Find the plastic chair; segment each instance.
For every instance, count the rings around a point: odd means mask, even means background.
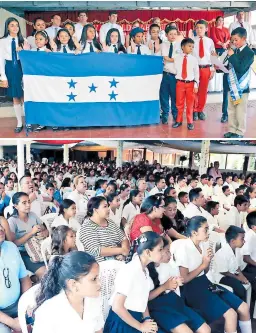
[[[7,220],[8,218],[13,212],[13,210],[14,210],[12,205],[8,205],[10,206],[5,207],[4,212],[4,216]]]
[[[26,322],[26,314],[28,309],[33,309],[36,305],[36,299],[37,293],[40,287],[40,284],[38,284],[32,287],[23,294],[20,298],[18,304],[18,317],[22,333],[28,333],[28,330]]]
[[[101,290],[100,294],[102,305],[102,311],[104,319],[105,321],[107,317],[110,309],[109,301],[113,293],[114,289],[114,282],[119,269],[125,264],[124,262],[115,260],[107,260],[99,263],[100,271],[99,276],[101,284]]]
[[[47,214],[43,216],[40,218],[43,223],[44,223],[47,228],[50,234],[51,232],[51,225],[57,215],[57,213],[50,213],[48,214]]]
[[[44,262],[47,269],[48,269],[48,265],[47,254],[51,254],[51,244],[52,242],[51,237],[47,237],[49,238],[44,239],[42,243],[41,244],[41,252],[43,259]]]
[[[79,252],[80,251],[84,251],[84,247],[81,241],[80,240],[80,233],[81,227],[77,230],[76,237],[76,246]]]

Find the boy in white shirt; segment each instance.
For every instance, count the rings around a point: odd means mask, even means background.
[[[249,229],[246,231],[245,236],[245,243],[243,247],[242,248],[243,259],[244,261],[247,265],[245,269],[245,272],[250,280],[249,275],[250,275],[255,278],[256,276],[256,211],[249,213],[246,218],[247,225]],[[255,283],[252,283],[252,286],[255,291]]]
[[[181,46],[183,53],[178,55],[174,58],[174,63],[176,71],[176,78],[177,82],[176,93],[176,103],[178,111],[178,115],[175,124],[171,127],[176,128],[182,125],[184,109],[186,103],[187,127],[190,131],[194,129],[193,120],[193,109],[195,98],[195,94],[199,93],[198,92],[199,80],[199,67],[197,59],[192,54],[194,46],[194,42],[191,38],[186,38],[181,42]]]
[[[227,227],[228,226],[233,225],[238,227],[242,227],[241,222],[241,218],[240,213],[242,212],[246,212],[248,208],[248,200],[245,196],[241,195],[237,195],[239,196],[236,196],[234,201],[234,205],[227,213],[225,219]]]
[[[179,202],[178,200],[177,203],[177,209],[181,212],[183,212],[187,206],[189,201],[188,194],[187,192],[181,191],[178,195]]]
[[[222,195],[223,191],[222,193],[223,180],[222,177],[217,177],[216,180],[216,184],[213,189],[213,193],[215,196],[219,196]]]
[[[151,55],[151,51],[149,50],[148,46],[143,44],[143,41],[144,31],[142,28],[138,27],[135,28],[130,31],[131,41],[131,47],[130,45],[127,49],[127,53],[131,54],[144,55]]]

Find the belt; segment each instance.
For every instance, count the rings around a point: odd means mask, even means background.
[[[174,76],[177,75],[169,72],[163,71],[163,74],[168,75],[172,75]]]
[[[184,83],[188,83],[195,82],[195,80],[182,80],[178,79],[176,80]]]
[[[199,68],[208,68],[212,67],[212,65],[199,65]]]

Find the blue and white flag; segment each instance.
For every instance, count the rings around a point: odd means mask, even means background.
[[[163,57],[106,53],[90,53],[78,55],[69,54],[21,51],[20,56],[23,72],[24,92],[26,123],[49,126],[123,126],[159,123],[159,92],[163,68]]]

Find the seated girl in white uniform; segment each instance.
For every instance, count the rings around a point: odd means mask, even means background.
[[[136,215],[140,214],[140,207],[142,203],[143,199],[143,196],[141,192],[138,191],[140,190],[131,190],[130,192],[129,199],[127,199],[123,206],[122,217],[122,225],[125,226],[125,224],[130,222]]]
[[[120,208],[120,200],[119,195],[115,192],[110,194],[107,196],[107,201],[109,205],[109,219],[114,222],[119,228],[121,224],[121,216],[119,208]]]
[[[107,33],[106,38],[106,48],[103,50],[106,52],[114,53],[118,54],[122,53],[126,53],[126,50],[121,41],[121,38],[119,30],[115,28],[111,28]]]
[[[56,256],[53,260],[49,268],[42,281],[39,293],[37,297],[37,308],[35,312],[35,321],[33,329],[33,333],[66,333],[75,332],[98,333],[102,333],[102,329],[104,325],[99,295],[100,294],[99,271],[99,267],[94,258],[85,252],[75,251],[63,256]]]
[[[59,215],[55,217],[55,218],[51,226],[51,228],[55,228],[61,225],[65,225],[70,227],[71,228],[76,232],[80,227],[81,226],[75,217],[76,213],[76,205],[74,201],[69,199],[64,199],[62,203],[59,208]]]
[[[225,333],[231,333],[237,332],[237,313],[239,317],[239,325],[242,333],[251,333],[251,323],[248,305],[239,298],[224,288],[212,284],[208,279],[206,275],[209,269],[209,266],[213,256],[211,249],[203,247],[209,237],[209,227],[206,218],[202,216],[195,216],[190,219],[187,224],[187,233],[188,239],[182,240],[182,246],[175,253],[175,260],[180,269],[180,273],[184,280],[184,286],[183,288],[185,300],[187,305],[195,310],[205,319],[207,323],[211,323],[224,316],[225,324]]]

